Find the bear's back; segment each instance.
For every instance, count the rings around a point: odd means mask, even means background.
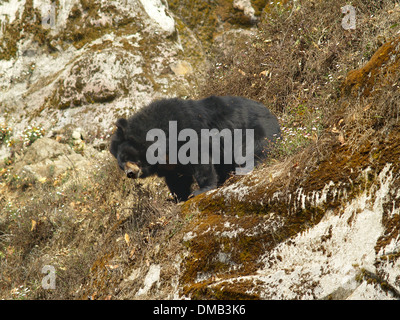
[[[176,121],[178,131],[187,128],[193,129],[200,134],[200,129],[216,129],[221,130],[227,128],[231,130],[236,129],[255,129],[255,136],[266,136],[270,138],[280,131],[278,122],[276,118],[263,104],[246,98],[231,96],[212,96],[199,100],[184,100],[176,98],[157,100],[143,108],[129,119],[132,136],[144,135],[150,130],[156,128],[161,129],[167,132],[171,121]]]

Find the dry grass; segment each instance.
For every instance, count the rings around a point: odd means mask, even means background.
[[[343,118],[347,118],[365,108],[356,98],[341,95],[341,86],[349,71],[359,68],[367,62],[381,45],[395,36],[400,29],[399,21],[399,7],[394,7],[398,1],[391,0],[373,1],[360,0],[352,1],[352,5],[356,8],[357,30],[350,31],[344,30],[341,25],[342,18],[341,7],[349,3],[345,1],[299,1],[294,4],[290,0],[283,5],[277,4],[271,6],[265,12],[254,37],[238,39],[237,46],[216,55],[214,65],[209,74],[209,80],[203,89],[201,96],[212,94],[223,95],[238,95],[254,99],[263,103],[279,116],[283,131],[283,140],[276,150],[275,157],[281,159],[297,152],[308,144],[318,141],[322,135],[326,134],[326,128],[333,127]],[[358,121],[356,130],[361,132],[381,122],[391,122],[385,115],[396,117],[397,99],[389,92],[390,107],[382,97],[376,97],[374,104],[384,107],[374,109],[375,114],[362,114],[361,118],[374,119],[374,124],[369,121]]]
[[[13,184],[12,192],[19,197],[14,199],[12,194],[3,194],[0,204],[1,211],[0,230],[1,285],[0,290],[0,298],[11,299],[73,299],[96,296],[105,296],[108,291],[106,284],[94,286],[94,291],[88,289],[94,281],[99,281],[112,269],[112,276],[106,276],[118,283],[131,266],[143,264],[145,258],[154,247],[157,237],[165,237],[179,226],[178,206],[168,200],[167,188],[159,180],[147,181],[141,184],[123,177],[114,160],[110,159],[98,171],[93,178],[94,183],[90,182],[86,183],[73,177],[65,184],[66,188],[61,189],[49,184],[37,183],[28,187]],[[44,290],[41,282],[44,276],[41,272],[44,265],[53,265],[56,270],[56,290]],[[103,259],[110,256],[109,262]],[[21,193],[22,186],[26,190]]]

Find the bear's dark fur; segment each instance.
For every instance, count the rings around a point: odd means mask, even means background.
[[[165,133],[167,141],[166,162],[169,158],[168,150],[169,136],[169,121],[176,121],[178,131],[188,128],[193,129],[200,138],[202,129],[216,129],[220,131],[226,128],[230,130],[239,129],[254,129],[254,160],[256,164],[267,155],[270,143],[280,135],[280,128],[276,117],[262,104],[245,98],[228,96],[222,97],[212,96],[201,100],[194,100],[166,99],[156,101],[145,107],[128,119],[119,119],[116,124],[117,128],[111,139],[110,151],[117,160],[121,169],[125,171],[130,178],[147,177],[155,174],[165,178],[166,183],[172,193],[178,201],[185,201],[192,195],[197,195],[221,185],[238,166],[237,163],[224,163],[224,151],[232,152],[232,150],[224,150],[225,143],[221,140],[221,159],[220,164],[206,163],[200,161],[196,164],[189,163],[185,164],[178,163],[150,164],[146,157],[146,151],[155,141],[145,141],[148,131],[155,128],[162,129]],[[195,179],[200,188],[191,194],[191,186]],[[177,141],[178,150],[186,141]],[[246,139],[242,138],[244,151]],[[199,159],[201,155],[199,146]]]

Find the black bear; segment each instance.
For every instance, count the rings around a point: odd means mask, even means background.
[[[223,184],[232,172],[242,174],[251,170],[253,166],[266,157],[273,142],[280,136],[280,128],[277,118],[263,105],[255,101],[240,97],[226,96],[222,97],[212,96],[201,100],[183,100],[175,98],[158,100],[143,108],[128,119],[118,119],[116,123],[117,129],[111,138],[110,151],[117,160],[120,167],[129,178],[143,178],[156,174],[161,177],[165,177],[166,184],[177,201],[186,201],[189,197],[194,196],[215,188]],[[192,193],[191,188],[194,178],[200,188]]]

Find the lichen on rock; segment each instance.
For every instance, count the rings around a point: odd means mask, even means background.
[[[384,85],[393,74],[398,70],[400,62],[400,37],[396,37],[390,41],[383,44],[363,67],[359,69],[350,71],[347,76],[342,87],[342,91],[347,94],[353,94],[362,97],[367,97],[380,89],[375,86]]]
[[[10,6],[15,10],[15,17],[2,20],[2,48],[0,52],[0,61],[2,76],[0,85],[6,92],[0,100],[4,107],[12,106],[16,113],[21,113],[21,121],[14,123],[16,132],[21,131],[28,123],[44,117],[52,118],[51,126],[46,123],[46,130],[61,128],[70,122],[76,123],[87,131],[110,130],[114,117],[127,115],[158,97],[173,96],[191,96],[199,80],[191,73],[204,71],[204,54],[199,43],[191,41],[191,51],[185,51],[186,46],[182,46],[175,23],[166,6],[160,1],[147,2],[133,1],[116,1],[112,2],[97,0],[90,1],[78,0],[66,3],[45,1],[40,2],[29,0],[0,5],[5,10],[11,11]],[[86,117],[86,113],[93,113],[92,117]]]

